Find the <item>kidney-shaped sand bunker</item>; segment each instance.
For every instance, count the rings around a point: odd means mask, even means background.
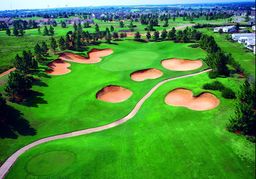
[[[51,75],[63,75],[71,72],[71,70],[67,68],[71,65],[70,64],[60,59],[56,60],[48,64],[48,67],[52,69],[46,71],[46,73],[50,74]]]
[[[181,89],[176,89],[169,92],[165,98],[165,103],[169,105],[176,106],[182,106],[193,110],[200,111],[209,110],[215,108],[219,105],[220,102],[219,99],[212,94],[210,93],[203,93],[198,96],[193,96],[193,95],[192,91],[185,89],[183,89],[179,88]]]
[[[137,81],[144,81],[148,79],[155,79],[161,77],[163,74],[163,72],[157,69],[153,68],[148,68],[150,69],[146,69],[137,71],[134,72],[130,75],[132,80]]]
[[[174,59],[176,58],[172,59],[163,60],[161,63],[163,67],[169,70],[178,71],[185,71],[194,70],[199,68],[202,67],[203,64],[201,60],[192,60],[178,59]]]
[[[122,87],[120,86],[110,85],[105,87],[98,92],[97,91],[96,98],[99,100],[112,103],[117,103],[122,102],[128,99],[134,93],[130,90]]]
[[[109,55],[113,53],[113,50],[111,49],[94,49],[89,52],[88,53],[88,58],[72,53],[67,52],[60,55],[60,59],[72,62],[81,63],[89,64],[98,63],[103,59],[101,58]]]

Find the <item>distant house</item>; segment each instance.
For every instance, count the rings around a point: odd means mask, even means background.
[[[256,26],[254,26],[256,25],[252,26],[252,30],[255,31],[256,31]]]
[[[222,27],[216,27],[214,28],[214,32],[220,32],[221,29],[223,31],[221,32],[227,33],[231,33],[236,32],[236,27],[234,26],[224,26]]]
[[[252,19],[251,19],[247,22],[249,26],[250,25],[252,25],[250,26],[255,25],[255,21],[256,19],[254,18]]]
[[[253,51],[255,55],[255,35],[256,37],[255,33],[234,33],[236,34],[232,34],[232,38],[235,42],[236,41],[241,44],[244,44],[246,48],[247,48]]]
[[[11,25],[13,21],[12,18],[0,18],[0,23],[4,23],[8,25]]]
[[[74,18],[66,20],[67,23],[70,24],[79,24],[79,23],[83,24],[89,22],[89,24],[93,24],[95,22],[91,19],[82,19],[78,17],[74,17]]]

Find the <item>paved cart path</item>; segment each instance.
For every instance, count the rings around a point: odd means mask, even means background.
[[[135,116],[143,104],[159,87],[168,82],[184,78],[186,78],[199,75],[211,71],[211,69],[207,69],[202,71],[191,74],[181,76],[167,79],[162,81],[157,84],[141,99],[139,101],[128,115],[116,121],[109,124],[98,127],[86,129],[82,130],[54,136],[44,138],[36,141],[30,144],[25,146],[14,153],[6,160],[0,168],[0,179],[3,179],[6,174],[7,174],[9,170],[18,158],[20,156],[28,150],[32,148],[41,144],[56,140],[61,139],[69,138],[79,136],[93,133],[106,130],[120,125],[126,122]]]

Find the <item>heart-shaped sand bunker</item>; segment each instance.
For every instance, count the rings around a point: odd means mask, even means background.
[[[177,59],[166,59],[168,60],[163,60],[161,63],[163,67],[169,70],[178,71],[188,71],[197,69],[201,67],[202,67],[203,64],[201,60],[193,60]]]
[[[134,72],[130,75],[132,80],[137,81],[144,81],[148,79],[155,79],[161,77],[163,74],[163,72],[159,70],[154,68],[149,68],[151,69],[147,69],[136,71]]]
[[[122,102],[127,100],[133,94],[131,90],[121,87],[122,86],[108,85],[110,86],[105,87],[99,91],[96,95],[96,98],[99,100],[107,102],[116,103]]]
[[[212,94],[210,93],[203,93],[198,96],[193,96],[193,95],[192,91],[185,89],[176,89],[170,92],[169,92],[165,98],[165,103],[169,105],[176,106],[182,106],[193,110],[200,111],[208,110],[216,108],[219,104],[220,103],[219,99]]]

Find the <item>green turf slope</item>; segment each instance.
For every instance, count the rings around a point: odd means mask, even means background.
[[[14,104],[11,105],[22,112],[31,125],[37,132],[36,136],[21,136],[17,139],[0,139],[0,148],[6,150],[0,150],[0,163],[4,161],[9,155],[26,144],[41,138],[45,137],[107,124],[125,116],[135,105],[155,84],[164,79],[191,73],[194,71],[178,72],[168,71],[161,66],[160,60],[173,57],[180,58],[196,59],[205,57],[205,52],[200,49],[191,49],[188,44],[176,44],[172,42],[148,43],[142,43],[131,41],[122,41],[115,45],[102,44],[99,48],[112,48],[114,52],[111,56],[105,57],[101,63],[95,64],[80,64],[72,63],[70,68],[72,72],[68,74],[60,76],[54,76],[50,78],[43,78],[42,82],[32,88],[37,92],[37,96],[29,102],[27,106]],[[116,104],[108,103],[96,100],[96,93],[107,85],[119,85],[127,88],[133,91],[133,96],[124,102]],[[149,80],[142,82],[135,82],[130,79],[130,74],[134,71],[153,67],[161,70],[165,73],[162,77],[156,80]],[[132,49],[136,56],[128,50]]]
[[[210,81],[206,73],[202,75],[170,82],[161,87],[148,99],[134,118],[122,125],[106,131],[79,137],[51,142],[37,147],[25,153],[21,157],[8,174],[7,178],[110,178],[114,179],[147,178],[185,178],[211,178],[254,179],[255,165],[254,166],[255,152],[254,145],[247,141],[242,137],[228,132],[225,127],[229,117],[233,112],[234,100],[222,99],[219,92],[214,92],[215,95],[220,98],[221,102],[217,108],[207,111],[194,111],[181,107],[175,107],[169,106],[164,103],[164,98],[168,92],[176,88],[184,87],[192,90],[195,95],[204,91],[201,88],[205,81]],[[240,81],[235,81],[231,79],[218,79],[230,87],[235,88]]]

